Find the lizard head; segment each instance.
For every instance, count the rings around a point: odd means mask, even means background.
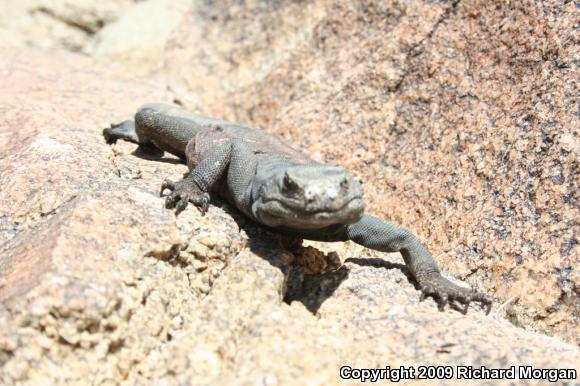
[[[281,227],[300,230],[311,229],[318,229],[337,224],[347,224],[357,222],[363,214],[364,208],[362,185],[351,176],[346,169],[339,167],[315,164],[298,165],[275,168],[263,174],[256,189],[251,210],[254,216],[265,225],[272,227]]]

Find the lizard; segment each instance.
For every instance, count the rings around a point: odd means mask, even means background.
[[[464,305],[462,312],[466,313],[471,302],[479,302],[489,314],[492,299],[475,289],[461,287],[443,277],[435,260],[415,235],[405,228],[365,213],[362,184],[350,174],[346,168],[319,163],[264,131],[194,114],[174,105],[157,103],[141,105],[132,120],[127,120],[104,129],[103,136],[109,145],[120,139],[173,154],[188,164],[189,171],[182,180],[176,182],[166,179],[161,183],[160,196],[165,196],[165,206],[179,214],[191,203],[198,207],[203,215],[207,212],[211,193],[219,195],[253,221],[277,233],[304,239],[331,242],[350,240],[365,247],[383,252],[400,252],[408,270],[421,290],[420,302],[426,297],[433,297],[441,311],[448,304],[453,306]]]

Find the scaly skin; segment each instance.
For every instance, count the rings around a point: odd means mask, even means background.
[[[328,241],[352,241],[369,248],[385,252],[400,252],[410,272],[421,288],[423,298],[431,295],[438,303],[441,311],[447,303],[457,306],[456,302],[463,304],[465,313],[471,301],[480,302],[489,313],[492,301],[484,294],[455,285],[441,275],[436,262],[412,232],[376,217],[364,214],[364,204],[361,185],[343,168],[318,163],[262,131],[186,112],[174,106],[159,104],[150,104],[141,107],[135,115],[135,121],[126,121],[102,131],[107,143],[113,143],[120,139],[170,152],[187,161],[190,171],[180,182],[166,180],[162,183],[161,192],[170,191],[166,198],[166,208],[175,208],[176,213],[183,211],[190,202],[199,207],[204,214],[208,209],[210,193],[217,193],[254,221],[275,231],[305,239]]]

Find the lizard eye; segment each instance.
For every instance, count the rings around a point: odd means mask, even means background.
[[[284,192],[292,192],[297,190],[298,186],[298,184],[291,178],[287,172],[285,172],[283,179],[283,187],[282,187]]]

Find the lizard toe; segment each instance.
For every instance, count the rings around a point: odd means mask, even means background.
[[[171,209],[175,207],[178,201],[180,201],[181,197],[180,196],[177,192],[174,191],[166,197],[165,204],[166,209]]]
[[[421,302],[425,300],[427,297],[432,296],[435,292],[432,286],[428,285],[424,285],[421,289],[421,293],[419,301]]]
[[[466,315],[468,311],[470,303],[471,302],[466,302],[463,310],[462,311],[463,314]]]
[[[440,311],[444,311],[445,307],[449,302],[449,296],[445,293],[441,294],[438,294],[436,300],[438,306],[438,310]]]
[[[112,130],[113,126],[112,125],[110,126],[112,127],[103,129],[103,130],[102,134],[105,140],[106,144],[110,144],[109,145],[117,143],[118,137],[115,136]]]
[[[205,215],[207,212],[209,208],[210,197],[209,196],[206,192],[201,198],[200,200],[199,207],[202,215]]]
[[[159,195],[162,197],[166,189],[173,191],[175,190],[175,182],[172,181],[168,179],[166,179],[162,182]]]
[[[478,302],[485,311],[486,314],[489,314],[491,310],[492,305],[492,301],[490,297],[482,293],[478,292],[474,292],[474,293],[471,300],[475,302]]]
[[[177,203],[175,206],[175,214],[178,215],[183,211],[185,210],[188,204],[189,200],[186,198],[181,198]]]
[[[453,299],[451,304],[451,302],[450,301],[450,305],[455,309],[459,311],[463,314],[467,314],[471,300],[469,299],[463,302]]]
[[[206,214],[208,210],[209,206],[210,198],[209,194],[204,192],[196,192],[188,195],[188,200],[192,203],[197,207],[198,207],[202,215],[202,216]]]

